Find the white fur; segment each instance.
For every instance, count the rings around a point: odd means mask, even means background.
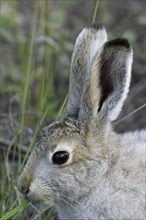
[[[107,34],[105,28],[101,28],[103,29],[99,29],[94,38],[92,43],[91,44],[89,58],[90,61],[89,62],[91,63],[97,52],[103,45],[107,40]]]

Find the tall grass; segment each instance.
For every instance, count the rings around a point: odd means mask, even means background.
[[[53,30],[49,30],[48,22],[51,17],[50,6],[51,4],[47,1],[41,1],[41,5],[39,1],[33,6],[37,8],[35,8],[32,14],[31,31],[31,35],[29,39],[22,35],[20,37],[16,32],[17,50],[21,66],[20,68],[23,74],[21,84],[18,89],[20,96],[20,110],[19,119],[15,135],[9,146],[7,150],[5,150],[2,158],[4,162],[3,167],[1,170],[2,176],[1,190],[0,194],[1,196],[0,203],[2,204],[0,207],[0,212],[1,220],[12,219],[34,219],[39,216],[43,216],[45,211],[45,218],[52,219],[54,215],[54,211],[50,210],[43,210],[39,213],[35,211],[30,218],[26,211],[27,206],[32,206],[22,198],[19,194],[16,187],[17,181],[17,177],[21,171],[27,159],[33,145],[36,137],[47,115],[57,114],[58,109],[58,105],[56,99],[55,86],[55,82],[59,66],[56,64],[53,70],[51,68],[51,63],[48,61],[51,60],[52,52],[53,48],[49,45],[44,46],[42,55],[45,60],[38,68],[34,66],[35,60],[34,48],[36,43],[37,33],[39,36],[39,27],[42,35],[46,36],[46,37],[53,34]],[[33,80],[39,82],[37,86],[38,94],[36,102],[36,108],[38,108],[37,125],[31,142],[27,150],[26,155],[22,154],[20,146],[21,146],[23,137],[23,130],[25,127],[27,122],[26,117],[26,113],[27,109],[31,107],[31,96],[33,96],[31,89],[31,83]],[[15,28],[19,33],[20,29],[19,25],[17,22],[11,25],[8,25],[8,28],[4,27],[6,23],[6,18],[9,23],[10,21],[8,14],[2,17],[4,21],[1,30],[5,33],[4,37],[13,41],[10,36],[11,34],[11,27],[15,26]],[[16,5],[17,1],[14,0],[6,3],[6,7],[8,7],[10,11],[13,11],[13,16],[18,19]],[[59,61],[61,54],[60,52],[62,48],[60,45],[60,50],[57,51],[57,60]],[[13,153],[11,161],[9,159],[10,151],[13,147]],[[60,96],[59,104],[61,104],[63,97]],[[6,91],[4,87],[2,87],[3,94]],[[16,162],[16,154],[18,159]],[[62,36],[62,41],[65,39]],[[60,42],[62,46],[63,42]],[[49,103],[49,99],[52,101]],[[38,56],[40,54],[35,54]]]

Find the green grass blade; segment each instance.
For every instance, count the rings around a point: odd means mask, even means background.
[[[97,13],[98,3],[99,5],[99,0],[96,0],[96,3],[94,12],[92,22],[93,24],[95,22]]]
[[[29,202],[28,201],[24,201],[23,203],[15,208],[11,211],[9,212],[4,216],[0,218],[0,220],[5,220],[9,219],[17,213],[21,211],[19,210],[26,208],[28,206]]]
[[[67,94],[64,100],[62,105],[58,114],[58,116],[62,116],[61,115],[63,112],[67,102],[68,98],[68,94]]]
[[[27,69],[26,71],[25,82],[24,91],[22,104],[21,109],[21,116],[20,127],[19,127],[21,130],[22,131],[24,123],[25,112],[26,108],[26,104],[28,95],[29,87],[30,75],[32,62],[33,52],[33,48],[35,36],[35,20],[33,26],[31,41],[30,43],[30,47],[28,59]]]

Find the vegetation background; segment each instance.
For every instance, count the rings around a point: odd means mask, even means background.
[[[98,1],[90,0],[0,0],[0,89],[0,215],[1,219],[17,219],[24,220],[45,219],[49,220],[56,218],[55,213],[52,209],[48,211],[48,207],[44,207],[39,209],[23,200],[17,190],[16,184],[17,178],[27,159],[37,134],[44,123],[52,118],[59,117],[63,114],[64,107],[63,103],[68,91],[69,76],[71,55],[73,50],[75,39],[82,28],[89,24],[94,20],[102,22],[106,28],[110,39],[121,37],[127,38],[131,43],[134,50],[134,60],[132,74],[132,81],[129,96],[119,117],[114,123],[115,131],[122,132],[143,128],[145,124],[146,117],[144,105],[145,104],[146,68],[146,0],[102,0],[98,2],[97,14],[95,10]],[[118,121],[129,114],[131,114],[122,121]]]

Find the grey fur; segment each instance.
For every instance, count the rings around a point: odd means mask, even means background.
[[[51,123],[42,129],[42,131],[36,142],[31,154],[18,180],[18,188],[29,200],[36,201],[44,201],[50,206],[56,206],[59,220],[90,220],[94,219],[99,220],[144,220],[146,200],[145,195],[146,190],[145,186],[146,182],[145,175],[146,160],[145,153],[146,134],[144,130],[120,134],[116,134],[112,129],[111,121],[115,119],[119,113],[123,103],[127,95],[129,86],[132,60],[132,50],[127,40],[118,39],[106,42],[106,33],[104,28],[100,25],[93,25],[82,31],[77,40],[72,59],[67,117]],[[56,151],[64,150],[68,152],[70,156],[67,162],[61,165],[57,165],[52,162],[52,156]]]

